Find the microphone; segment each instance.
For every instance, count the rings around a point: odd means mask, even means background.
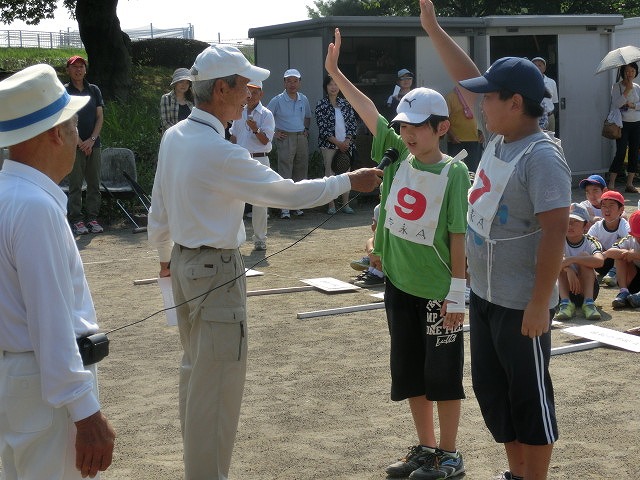
[[[399,153],[397,149],[393,148],[388,148],[384,153],[382,159],[376,168],[380,170],[383,170],[399,158]]]

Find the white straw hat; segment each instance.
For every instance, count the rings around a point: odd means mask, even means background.
[[[0,82],[0,147],[5,147],[17,144],[32,138],[73,117],[90,100],[90,96],[72,96],[68,94],[65,88],[58,78],[54,69],[50,65],[38,64],[24,69]]]

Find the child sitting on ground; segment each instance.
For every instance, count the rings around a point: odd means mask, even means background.
[[[588,211],[581,204],[573,203],[570,209],[569,221],[564,252],[564,256],[558,281],[560,300],[558,311],[555,316],[554,320],[566,320],[572,318],[575,314],[576,306],[581,306],[585,319],[590,320],[599,320],[601,316],[596,307],[594,301],[599,291],[599,287],[594,269],[602,266],[604,262],[601,245],[596,238],[584,233],[584,229],[590,218]]]
[[[597,273],[602,276],[602,281],[606,286],[613,287],[617,285],[616,274],[616,269],[614,265],[614,259],[607,256],[607,251],[617,242],[628,235],[629,231],[629,224],[627,220],[622,217],[624,210],[624,198],[621,193],[614,190],[608,190],[603,193],[600,199],[602,219],[594,223],[589,230],[588,234],[598,239],[602,247],[603,255],[605,259],[603,266],[595,269]]]
[[[586,200],[585,200],[579,204],[586,208],[590,216],[589,226],[602,218],[601,207],[601,197],[608,189],[605,181],[603,177],[597,174],[593,174],[579,182],[579,187],[585,191]]]
[[[629,218],[629,234],[625,237],[613,245],[613,247],[606,251],[607,258],[613,258],[617,273],[617,282],[621,290],[612,302],[613,309],[624,308],[628,306],[635,308],[640,306],[640,287],[640,276],[638,268],[640,265],[640,211],[635,211]]]
[[[370,265],[370,260],[369,256],[374,248],[374,236],[367,239],[365,246],[365,251],[368,255],[357,261],[353,261],[349,264],[353,269],[363,271],[363,272],[350,282],[353,284],[362,287],[367,287],[385,284],[384,283],[384,273]],[[380,205],[378,204],[374,209],[371,226],[371,229],[375,236],[379,215]]]

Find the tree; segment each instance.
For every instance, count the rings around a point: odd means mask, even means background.
[[[99,86],[105,98],[126,100],[131,83],[131,59],[129,51],[129,37],[121,29],[116,12],[118,0],[64,0],[64,6],[77,18],[80,35],[86,50],[89,64],[88,79]],[[22,20],[30,24],[36,25],[45,18],[53,18],[57,6],[55,0],[0,0],[0,20],[4,23],[10,23],[15,20]]]
[[[640,16],[640,6],[637,1],[614,0],[512,0],[507,2],[503,0],[433,0],[439,16],[454,17],[478,17],[494,15],[545,14],[621,14],[626,17]],[[316,18],[324,16],[351,15],[400,16],[419,16],[419,5],[417,0],[314,0],[315,8],[307,7],[309,18]]]

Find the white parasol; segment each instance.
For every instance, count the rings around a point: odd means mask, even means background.
[[[624,46],[610,51],[602,60],[596,70],[596,74],[609,70],[618,68],[619,67],[640,60],[640,48],[633,46]]]

